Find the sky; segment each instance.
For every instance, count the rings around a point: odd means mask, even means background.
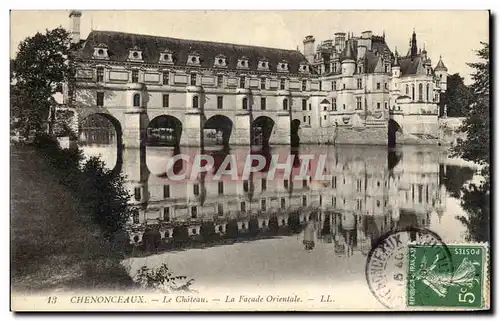
[[[469,83],[471,70],[465,63],[477,60],[475,50],[480,49],[480,41],[489,42],[489,13],[484,11],[312,11],[148,11],[115,11],[84,11],[81,20],[81,36],[85,40],[91,29],[128,32],[197,40],[216,41],[290,49],[303,49],[302,41],[306,35],[313,35],[318,43],[323,40],[332,39],[335,32],[352,32],[358,37],[362,31],[371,30],[374,35],[382,35],[385,31],[386,41],[393,52],[396,46],[400,54],[406,54],[411,33],[415,30],[419,48],[425,47],[435,67],[441,54],[450,74],[458,73]],[[11,25],[10,54],[11,58],[15,56],[18,44],[25,38],[33,35],[37,32],[61,26],[70,29],[69,11],[11,11]]]

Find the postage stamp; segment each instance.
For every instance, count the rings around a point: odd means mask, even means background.
[[[446,307],[480,309],[489,308],[489,293],[487,285],[487,275],[489,260],[487,244],[482,244],[458,244],[448,245],[449,251],[454,269],[450,271],[449,267],[439,263],[442,259],[440,255],[444,245],[439,245],[432,247],[428,245],[410,244],[408,255],[407,303],[409,307]]]

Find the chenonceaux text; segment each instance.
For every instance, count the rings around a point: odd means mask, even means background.
[[[138,295],[91,295],[87,296],[73,296],[70,298],[70,302],[76,304],[97,304],[106,303],[119,304],[142,303],[146,303],[144,296]]]

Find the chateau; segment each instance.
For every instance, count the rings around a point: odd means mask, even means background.
[[[437,136],[439,95],[446,90],[447,69],[441,59],[434,69],[425,49],[418,49],[415,31],[412,36],[408,53],[404,56],[391,52],[383,36],[374,36],[370,30],[358,36],[335,32],[333,40],[326,40],[315,46],[314,36],[306,36],[302,53],[298,50],[291,50],[133,34],[111,31],[92,31],[85,40],[80,40],[80,12],[73,10],[70,14],[72,28],[71,32],[75,50],[72,58],[76,66],[75,79],[66,87],[65,104],[77,110],[80,124],[93,115],[100,115],[109,119],[116,129],[118,143],[126,147],[138,147],[148,144],[159,144],[181,146],[296,144],[305,143],[334,143],[341,133],[356,132],[362,129],[379,131],[385,140],[396,133]]]

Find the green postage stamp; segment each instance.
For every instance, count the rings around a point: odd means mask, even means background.
[[[421,308],[425,309],[433,307],[437,308],[476,309],[489,309],[489,281],[488,277],[489,259],[488,244],[476,244],[426,245],[410,244],[408,248],[407,307],[412,308]]]

